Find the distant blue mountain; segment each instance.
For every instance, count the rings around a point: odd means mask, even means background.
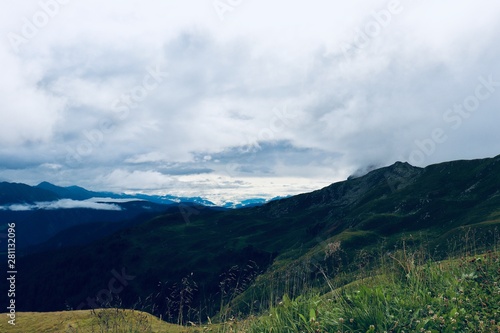
[[[226,208],[237,208],[250,207],[259,206],[264,204],[268,201],[267,200],[263,198],[254,198],[250,199],[247,199],[240,202],[226,202],[223,207]]]
[[[25,204],[32,204],[36,202],[48,202],[62,199],[83,200],[87,200],[93,198],[134,199],[148,201],[156,204],[167,205],[183,203],[189,203],[201,205],[209,207],[217,207],[215,203],[201,197],[181,197],[170,195],[122,194],[124,193],[102,192],[91,191],[78,186],[61,187],[45,181],[35,186],[30,186],[25,184],[4,182],[0,183],[0,205]],[[224,208],[238,208],[258,206],[274,200],[282,199],[285,197],[277,197],[272,199],[256,198],[246,199],[240,202],[227,202],[220,207]]]
[[[157,195],[133,194],[134,195],[126,194],[120,194],[109,192],[98,192],[90,191],[78,186],[61,187],[47,182],[42,182],[35,187],[37,188],[46,190],[57,194],[60,198],[78,200],[86,200],[92,198],[102,198],[125,199],[133,199],[144,200],[159,204],[164,204],[189,203],[194,203],[206,206],[217,206],[212,202],[200,197],[178,197],[170,195],[161,196]]]
[[[218,206],[214,203],[201,197],[181,197],[170,195],[164,195],[128,194],[120,194],[109,192],[96,192],[90,191],[78,186],[62,187],[46,182],[42,182],[35,187],[46,190],[57,194],[61,198],[77,200],[84,200],[92,198],[103,198],[126,199],[136,199],[149,201],[158,204],[164,204],[193,203],[205,206],[212,207]],[[237,208],[250,207],[262,205],[270,201],[285,198],[283,197],[277,197],[272,199],[254,198],[244,200],[240,202],[228,202],[221,206],[224,208]]]
[[[138,194],[130,195],[124,194],[118,195],[114,195],[121,198],[135,198],[145,200],[156,203],[163,204],[191,203],[199,204],[205,206],[217,206],[212,202],[207,200],[200,197],[178,197],[170,195],[161,196],[155,195],[150,195]]]
[[[43,183],[38,184],[35,188],[43,189],[57,194],[61,198],[71,199],[76,200],[84,200],[89,199],[93,197],[101,197],[100,193],[96,192],[92,192],[78,186],[62,187],[46,182],[41,182]]]
[[[245,199],[238,203],[232,202],[227,202],[221,207],[228,208],[234,208],[232,209],[245,208],[259,206],[266,204],[266,203],[278,200],[284,199],[289,197],[291,196],[279,196],[271,199],[257,198]]]
[[[28,204],[41,201],[52,201],[57,200],[61,198],[57,193],[41,188],[32,187],[26,184],[1,182],[0,185],[0,205],[15,204]]]

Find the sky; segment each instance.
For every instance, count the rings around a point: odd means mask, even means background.
[[[500,154],[500,42],[500,2],[495,0],[473,1],[357,0],[352,2],[319,0],[218,0],[148,1],[4,0],[0,21],[0,181],[21,182],[33,185],[45,180],[62,186],[79,185],[92,190],[203,197],[217,203],[255,197],[269,198],[312,191],[370,169],[404,161],[419,167],[450,160],[492,157]]]

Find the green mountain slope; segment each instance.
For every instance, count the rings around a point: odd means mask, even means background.
[[[119,296],[124,305],[148,307],[149,311],[171,320],[205,318],[218,312],[222,306],[232,302],[234,309],[243,311],[265,300],[263,295],[266,283],[280,284],[296,272],[306,272],[313,280],[321,265],[334,271],[335,265],[348,264],[361,251],[390,250],[403,236],[415,244],[424,243],[437,253],[448,252],[462,239],[457,236],[470,227],[480,244],[487,247],[495,229],[500,223],[500,156],[488,159],[450,162],[419,168],[402,163],[375,170],[364,176],[333,184],[321,190],[272,202],[260,207],[218,212],[196,207],[179,206],[179,211],[160,216],[84,247],[29,256],[19,262],[19,307],[25,311],[43,311],[94,306],[102,301],[112,303]],[[337,241],[341,246],[343,255],[339,263],[325,263],[325,254]],[[119,273],[126,278],[119,293],[106,292],[110,282]],[[301,280],[291,284],[282,283],[283,290],[300,292]]]

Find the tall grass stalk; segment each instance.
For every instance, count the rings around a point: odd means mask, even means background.
[[[274,305],[263,315],[251,320],[246,331],[250,333],[329,332],[500,332],[500,258],[498,252],[490,251],[481,255],[470,246],[472,240],[465,249],[465,254],[459,258],[440,261],[432,261],[422,248],[418,250],[411,250],[404,241],[401,248],[388,254],[377,261],[383,265],[371,270],[374,274],[368,278],[364,278],[340,288],[335,288],[336,282],[334,277],[331,281],[323,269],[319,270],[330,289],[329,293],[321,296],[307,291],[301,296],[294,298],[284,296],[282,302]]]

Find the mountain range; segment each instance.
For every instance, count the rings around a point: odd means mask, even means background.
[[[163,196],[138,194],[131,195],[127,194],[119,194],[111,192],[98,192],[90,191],[78,186],[61,187],[44,181],[36,186],[30,186],[25,184],[2,182],[0,185],[0,205],[15,204],[32,203],[46,201],[52,201],[60,199],[83,200],[87,200],[93,198],[132,199],[143,200],[159,204],[176,204],[180,202],[189,203],[196,203],[208,206],[215,206],[215,204],[207,200],[200,197],[179,197],[168,195]]]
[[[129,194],[109,192],[102,192],[90,191],[82,187],[76,186],[61,187],[44,181],[35,186],[31,186],[24,184],[16,183],[0,182],[0,205],[17,204],[31,203],[47,201],[52,201],[60,199],[85,200],[96,198],[131,199],[143,200],[158,204],[165,205],[183,203],[193,203],[208,206],[218,206],[214,203],[201,197],[182,197],[171,195],[163,195]],[[219,206],[225,208],[241,208],[251,206],[258,206],[270,201],[281,199],[285,197],[276,197],[271,199],[257,198],[249,198],[236,202],[228,201]]]
[[[446,162],[422,168],[399,162],[312,192],[237,209],[226,209],[189,202],[154,206],[152,201],[112,202],[120,208],[102,215],[101,220],[70,225],[69,220],[77,220],[80,213],[66,217],[66,226],[52,233],[49,239],[40,240],[19,258],[18,300],[20,311],[39,311],[90,308],[116,302],[128,307],[142,306],[152,313],[165,318],[179,318],[179,312],[188,320],[195,320],[193,309],[199,317],[213,316],[228,307],[235,313],[245,312],[279,300],[279,295],[270,295],[266,291],[271,284],[283,293],[300,293],[305,271],[321,289],[321,274],[336,272],[339,268],[362,269],[365,258],[367,262],[377,253],[392,251],[402,238],[408,246],[425,246],[437,258],[453,252],[456,247],[472,241],[485,248],[498,241],[498,229],[500,225],[500,156],[492,158]],[[2,204],[36,203],[41,198],[87,200],[98,196],[79,187],[59,188],[45,182],[30,189],[24,185],[1,183],[0,187]],[[32,216],[18,222],[18,237],[45,229],[49,219]],[[113,220],[111,215],[136,209],[138,213],[124,221]],[[122,281],[119,292],[109,287],[110,281]],[[338,249],[338,259],[331,261],[332,249]],[[16,190],[10,193],[3,192],[10,186]],[[30,227],[22,230],[23,223]]]
[[[7,222],[18,222],[19,228],[18,249],[28,253],[74,245],[82,245],[154,216],[162,212],[183,209],[193,206],[213,207],[215,209],[241,208],[261,205],[269,201],[261,198],[249,199],[240,202],[226,202],[223,207],[218,207],[210,201],[199,197],[180,197],[169,195],[121,194],[110,192],[94,192],[78,186],[60,187],[45,181],[35,186],[18,183],[0,182],[0,231],[7,229]],[[92,232],[87,231],[91,228]]]

